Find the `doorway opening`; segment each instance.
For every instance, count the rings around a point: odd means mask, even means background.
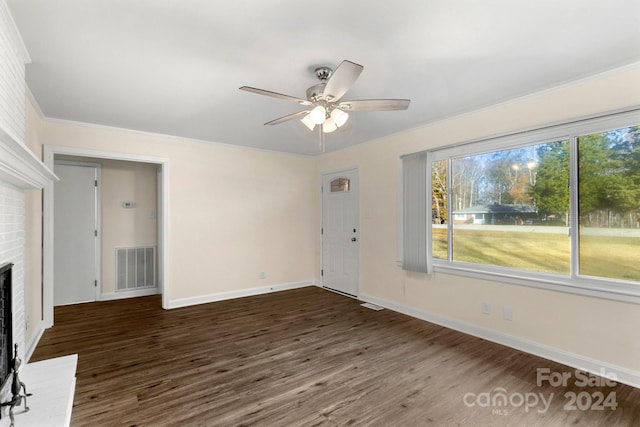
[[[168,212],[168,160],[165,158],[44,145],[44,162],[52,171],[56,161],[80,161],[97,163],[103,165],[108,164],[110,169],[123,169],[119,176],[126,175],[128,170],[146,170],[146,182],[153,180],[153,187],[146,185],[133,197],[115,196],[111,198],[109,210],[100,220],[107,222],[107,216],[116,215],[133,216],[136,205],[146,221],[146,235],[154,235],[152,240],[143,238],[136,241],[107,242],[109,249],[101,254],[101,264],[107,266],[98,277],[108,279],[99,284],[101,292],[96,294],[99,300],[119,299],[123,297],[140,296],[161,293],[162,297],[162,307],[168,309],[167,255],[168,251],[168,228],[167,224]],[[43,190],[43,316],[45,329],[54,325],[54,289],[55,283],[54,270],[54,252],[57,237],[55,231],[55,191],[53,182]],[[139,246],[146,249],[142,251],[134,250],[125,252],[136,258],[139,252],[145,255],[141,260],[134,259],[132,263],[126,264],[135,266],[146,259],[153,260],[153,267],[145,264],[135,278],[140,274],[145,275],[141,281],[123,283],[138,283],[132,289],[122,289],[118,277],[123,267],[117,265],[119,251],[115,249],[135,249]],[[102,238],[108,240],[113,235],[106,231],[100,233]],[[154,275],[152,284],[146,275]],[[154,230],[149,230],[150,223],[154,223]],[[151,254],[148,247],[153,247],[155,253]],[[153,206],[149,205],[149,200],[154,200]],[[155,179],[148,177],[151,172]],[[141,224],[138,217],[136,224]],[[118,218],[110,218],[116,222]]]

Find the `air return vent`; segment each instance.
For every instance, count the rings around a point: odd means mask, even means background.
[[[152,287],[156,287],[155,274],[155,247],[132,247],[128,248],[116,248],[116,290],[121,291]]]

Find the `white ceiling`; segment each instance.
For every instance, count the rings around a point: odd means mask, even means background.
[[[318,82],[312,71],[317,65],[337,66],[344,58],[365,66],[362,74],[343,99],[378,98],[411,98],[408,111],[352,112],[348,124],[325,138],[327,152],[423,125],[434,120],[490,105],[640,60],[640,0],[402,0],[326,0],[319,2],[300,0],[253,0],[231,1],[197,0],[6,0],[33,61],[27,67],[27,84],[46,117],[78,121],[258,148],[313,155],[318,153],[318,136],[296,120],[273,126],[263,126],[267,121],[302,109],[294,103],[240,91],[239,86],[248,85],[304,98],[306,88]]]

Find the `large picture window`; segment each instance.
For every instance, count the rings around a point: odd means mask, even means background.
[[[600,295],[610,293],[640,298],[640,113],[636,111],[588,120],[430,151],[428,156],[430,181],[431,219],[427,256],[436,268],[516,278],[542,283],[547,287],[561,286],[565,288],[590,290]]]
[[[451,260],[457,261],[554,273],[569,274],[570,268],[569,213],[569,189],[567,185],[569,174],[568,141],[553,142],[462,157],[452,157],[449,163],[451,170],[451,220],[452,238],[450,242],[433,241],[436,248],[452,246]],[[433,197],[437,204],[444,204],[444,200],[436,200],[443,196],[434,192]],[[439,175],[444,168],[438,164],[431,174]],[[434,248],[434,254],[443,259],[442,250]],[[442,225],[434,224],[441,236],[443,230]],[[434,176],[435,181],[447,180],[443,177]]]

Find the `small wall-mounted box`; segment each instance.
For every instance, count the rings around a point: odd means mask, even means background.
[[[123,201],[122,203],[122,207],[126,209],[130,209],[135,207],[135,205],[133,201]]]

